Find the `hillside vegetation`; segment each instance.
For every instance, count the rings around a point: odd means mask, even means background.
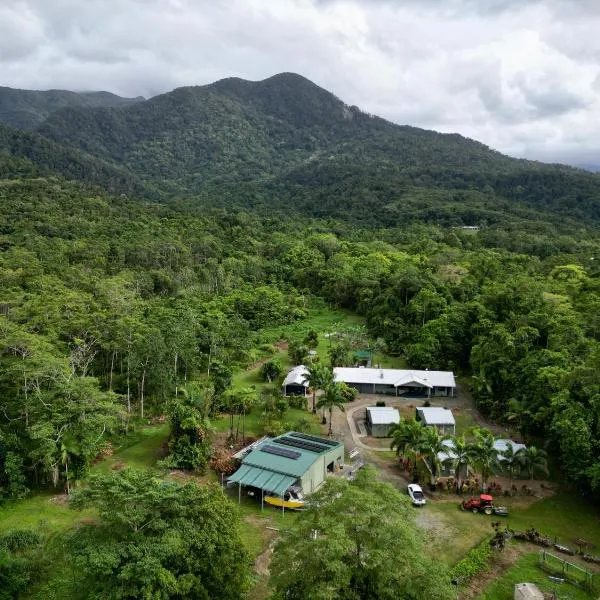
[[[111,472],[120,459],[106,461],[90,479],[93,465],[150,418],[165,422],[152,440],[152,464],[167,429],[161,466],[207,476],[216,438],[227,438],[228,447],[245,438],[246,417],[254,435],[285,430],[287,414],[309,432],[316,422],[301,404],[280,397],[277,380],[257,383],[260,361],[269,361],[276,374],[290,361],[303,362],[310,343],[338,367],[354,363],[352,346],[343,339],[326,345],[306,318],[315,307],[329,306],[366,324],[361,339],[412,368],[455,369],[486,417],[517,429],[526,440],[547,451],[558,478],[588,497],[600,497],[600,234],[600,176],[573,169],[511,159],[465,138],[394,125],[361,112],[297,75],[285,74],[258,83],[230,79],[199,88],[183,88],[147,101],[116,107],[73,106],[54,110],[35,132],[0,127],[0,501],[14,501],[40,491],[60,492],[88,486],[78,502],[96,520],[66,534],[11,532],[0,538],[0,571],[12,585],[8,597],[88,597],[86,590],[103,590],[103,573],[113,573],[111,597],[207,597],[223,583],[191,533],[197,520],[220,519],[214,542],[221,543],[230,520],[235,525],[223,572],[239,561],[241,574],[225,597],[237,598],[248,588],[248,560],[237,529],[239,516],[224,495],[142,472]],[[442,568],[443,598],[453,594]],[[313,574],[326,588],[330,579],[318,568]],[[103,498],[114,493],[115,515]],[[382,525],[381,507],[368,518]],[[136,506],[135,519],[123,528],[131,507]],[[461,224],[480,225],[479,231],[463,231]]]
[[[59,109],[72,106],[93,107],[110,107],[127,105],[142,101],[144,97],[132,98],[124,98],[108,92],[83,92],[77,93],[64,90],[56,90],[38,91],[14,89],[0,86],[0,123],[22,130],[33,130],[43,122],[50,114]]]
[[[118,192],[112,173],[103,173],[108,163],[129,173],[138,186],[129,189],[138,194],[140,180],[164,199],[183,196],[205,205],[250,206],[257,210],[279,209],[317,216],[341,218],[371,227],[390,226],[417,220],[454,225],[498,222],[506,212],[533,211],[534,215],[599,222],[600,176],[575,169],[509,158],[473,140],[391,123],[347,105],[330,93],[298,75],[286,73],[258,82],[229,78],[207,86],[182,88],[130,106],[96,107],[70,105],[50,113],[36,131],[64,147],[75,148],[102,161],[99,175],[86,181],[105,182]],[[69,177],[83,178],[60,163],[49,167]]]

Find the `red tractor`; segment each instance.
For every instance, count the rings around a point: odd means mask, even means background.
[[[488,515],[493,514],[494,510],[493,501],[493,497],[489,495],[485,494],[481,494],[478,499],[473,497],[469,499],[464,501],[460,504],[460,508],[465,511],[470,510],[475,514],[482,512]]]

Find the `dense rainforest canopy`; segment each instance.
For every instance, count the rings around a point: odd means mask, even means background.
[[[148,101],[97,107],[77,103],[51,111],[34,133],[0,128],[0,489],[3,496],[18,496],[35,486],[51,486],[84,473],[110,433],[127,429],[132,416],[164,412],[177,387],[190,380],[208,381],[217,397],[226,391],[230,367],[247,363],[249,351],[260,342],[260,330],[302,319],[311,297],[363,314],[371,335],[416,368],[452,368],[465,376],[480,409],[498,421],[510,421],[551,450],[567,478],[588,491],[600,492],[600,381],[599,258],[600,176],[573,169],[511,159],[464,138],[393,125],[347,105],[299,76],[286,74],[257,83],[231,79],[200,88],[184,88]],[[460,229],[464,224],[480,227],[476,232]]]

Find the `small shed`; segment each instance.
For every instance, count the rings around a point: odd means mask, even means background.
[[[366,412],[366,416],[367,424],[373,437],[388,437],[390,429],[394,424],[399,424],[400,420],[400,414],[396,408],[388,407],[367,407]]]
[[[306,396],[308,390],[309,384],[308,380],[309,376],[309,369],[304,365],[298,365],[289,371],[284,380],[282,386],[282,396],[297,395]]]
[[[451,410],[443,407],[416,407],[416,420],[423,422],[425,426],[435,427],[439,433],[443,435],[448,434],[456,435],[455,420]]]

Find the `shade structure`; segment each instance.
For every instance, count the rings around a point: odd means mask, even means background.
[[[243,486],[249,486],[261,489],[269,493],[279,496],[283,496],[287,489],[295,483],[297,478],[256,467],[248,465],[243,465],[235,473],[228,478],[229,482],[237,483]]]

